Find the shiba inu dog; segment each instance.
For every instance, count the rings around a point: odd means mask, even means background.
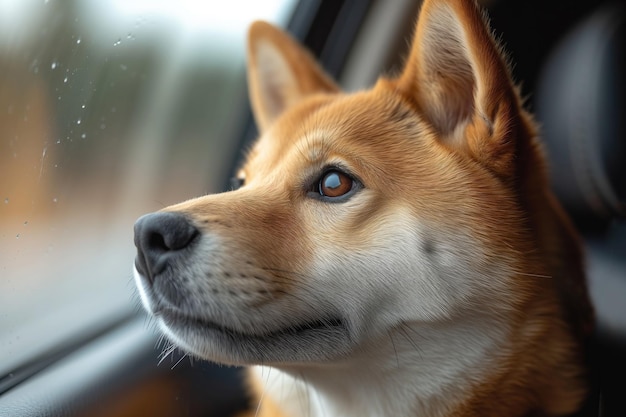
[[[253,23],[249,33],[249,82],[251,102],[261,134],[238,175],[238,190],[197,198],[139,218],[135,226],[135,278],[144,307],[155,316],[163,332],[176,345],[198,357],[225,364],[250,365],[250,388],[258,404],[250,412],[260,416],[380,416],[467,417],[558,416],[573,413],[581,406],[587,391],[584,344],[593,322],[582,265],[582,254],[574,231],[548,187],[546,168],[532,118],[524,109],[501,52],[475,2],[467,0],[426,0],[421,8],[410,53],[403,71],[396,78],[381,78],[371,90],[344,94],[295,40],[265,22]]]

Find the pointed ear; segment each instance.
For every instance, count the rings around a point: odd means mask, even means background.
[[[320,92],[335,92],[340,90],[335,84],[317,64],[312,55],[288,35],[270,24],[262,21],[258,21],[253,23],[249,30],[248,37],[248,82],[250,99],[255,119],[260,130],[264,132],[279,114],[308,95]]]
[[[411,100],[444,140],[450,144],[470,151],[474,157],[489,165],[497,171],[510,169],[514,150],[513,139],[509,136],[520,113],[520,101],[510,77],[508,68],[497,44],[491,34],[484,16],[474,0],[425,0],[420,12],[410,54],[405,68],[398,81],[399,89]]]

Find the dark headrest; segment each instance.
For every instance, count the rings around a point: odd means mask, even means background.
[[[593,223],[606,222],[613,218],[626,216],[626,140],[625,131],[626,117],[624,47],[624,9],[618,4],[603,7],[580,24],[563,40],[550,57],[541,76],[537,96],[537,117],[542,126],[542,134],[551,164],[551,175],[554,190],[566,208],[578,222]]]

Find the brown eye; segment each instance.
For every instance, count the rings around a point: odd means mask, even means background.
[[[353,189],[353,179],[340,171],[332,170],[323,175],[319,183],[319,192],[322,196],[329,197],[339,197],[344,195]]]

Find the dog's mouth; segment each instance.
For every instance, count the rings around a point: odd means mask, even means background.
[[[162,318],[166,324],[170,324],[174,327],[191,327],[200,328],[209,331],[215,331],[236,339],[256,338],[265,339],[273,339],[288,336],[294,336],[311,332],[321,332],[344,328],[344,324],[342,320],[338,318],[318,319],[280,328],[281,329],[264,332],[250,333],[237,330],[200,318],[193,317],[178,313],[168,309],[162,309],[154,315]]]
[[[192,353],[206,359],[239,365],[259,363],[270,364],[284,364],[325,360],[343,355],[351,344],[347,325],[341,318],[335,317],[299,322],[269,330],[260,329],[249,332],[235,329],[201,318],[194,317],[167,309],[161,309],[155,315],[176,339],[181,344]]]

